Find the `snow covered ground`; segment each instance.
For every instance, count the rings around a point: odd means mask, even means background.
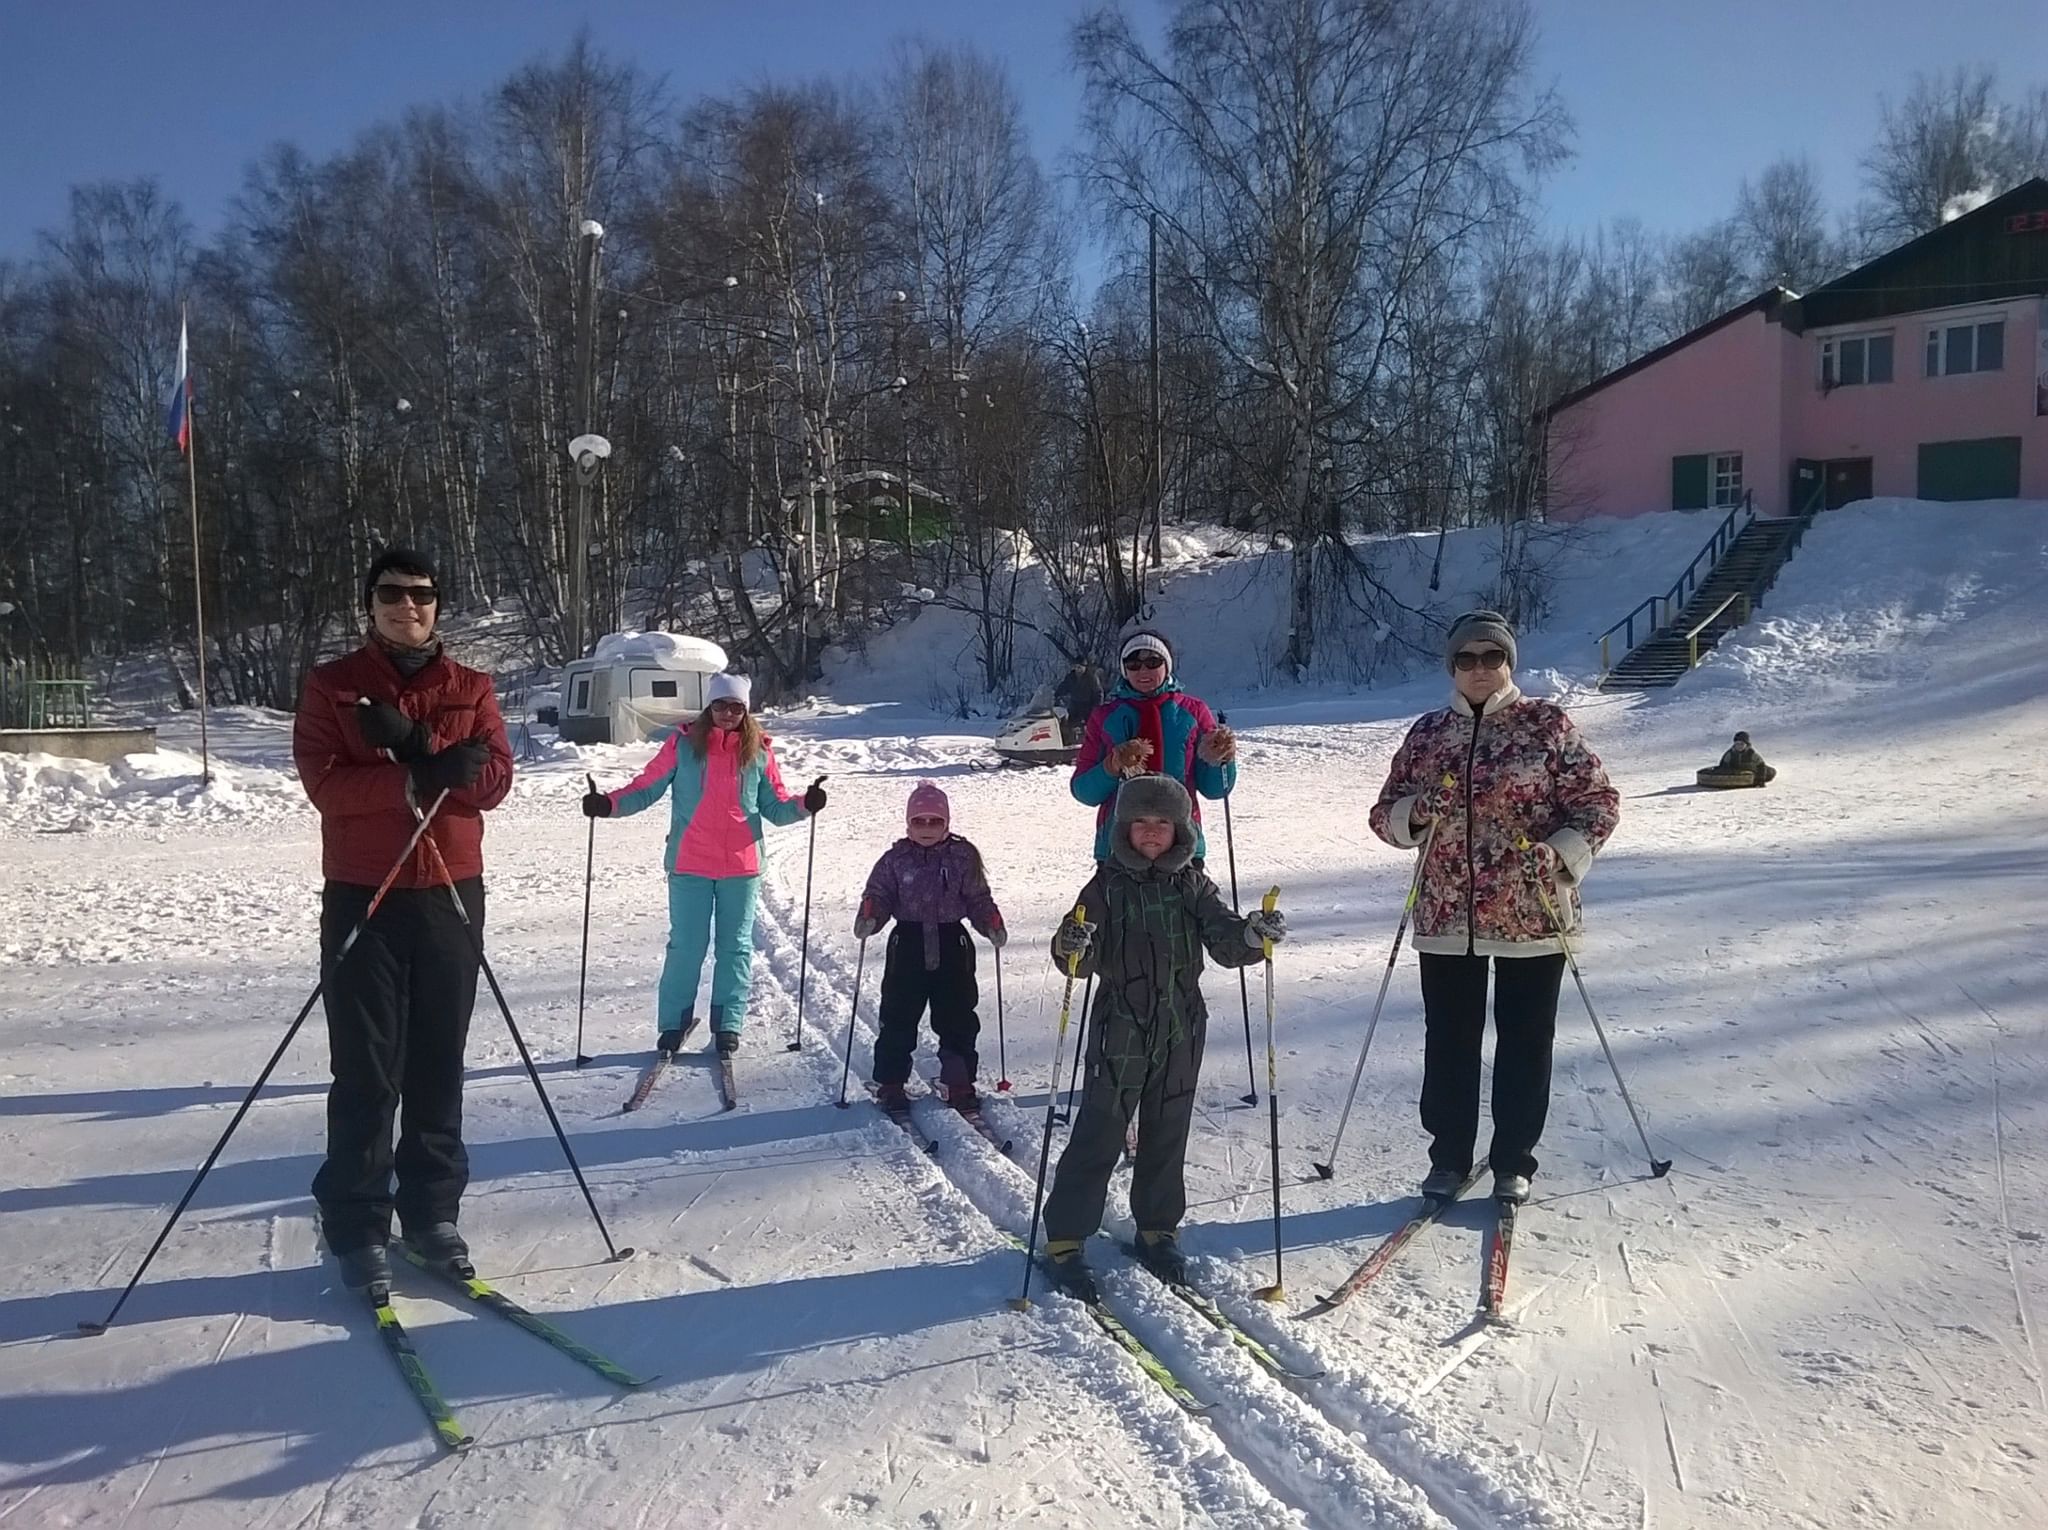
[[[286,769],[287,719],[226,717],[223,782],[204,795],[176,781],[178,756],[117,768],[0,759],[0,1399],[0,1525],[787,1525],[2012,1526],[2048,1523],[2048,1215],[2048,508],[1876,504],[1823,519],[1750,629],[1674,691],[1639,699],[1586,692],[1585,638],[1649,590],[1656,539],[1674,573],[1709,528],[1638,528],[1644,573],[1604,587],[1599,542],[1561,574],[1559,618],[1527,647],[1538,682],[1570,703],[1624,792],[1624,823],[1589,884],[1584,973],[1657,1147],[1678,1166],[1653,1183],[1590,1026],[1568,987],[1538,1201],[1522,1218],[1505,1331],[1472,1332],[1483,1210],[1461,1207],[1350,1309],[1313,1321],[1291,1318],[1399,1219],[1422,1158],[1414,959],[1404,954],[1335,1180],[1319,1182],[1409,867],[1368,835],[1363,814],[1401,730],[1443,687],[1260,692],[1250,663],[1215,688],[1246,736],[1234,835],[1247,891],[1278,882],[1298,936],[1277,962],[1287,1305],[1252,1299],[1273,1274],[1264,1105],[1250,1110],[1237,985],[1217,977],[1187,1243],[1233,1315],[1319,1379],[1288,1390],[1103,1249],[1113,1299],[1214,1409],[1187,1417],[1062,1298],[1011,1313],[1059,993],[1037,944],[1085,876],[1089,823],[1057,772],[976,772],[987,734],[898,705],[821,701],[775,722],[789,778],[832,774],[817,856],[803,1053],[792,1055],[806,833],[775,833],[740,1111],[722,1115],[708,1069],[692,1058],[639,1115],[617,1114],[646,1043],[663,926],[656,815],[598,827],[585,1070],[573,1069],[585,825],[574,809],[584,768],[616,784],[639,752],[552,750],[489,829],[491,957],[628,1264],[610,1264],[487,997],[470,1043],[475,1182],[465,1219],[488,1277],[656,1383],[624,1395],[504,1324],[404,1281],[399,1306],[477,1447],[443,1458],[359,1312],[315,1253],[306,1189],[320,1144],[324,1057],[315,1016],[111,1334],[72,1338],[74,1323],[102,1315],[312,984],[318,830]],[[922,775],[944,783],[1019,936],[1003,967],[1010,1097],[992,1109],[1014,1162],[925,1101],[930,1158],[863,1104],[833,1108],[859,957],[848,930],[857,889]],[[1742,726],[1782,774],[1764,793],[1700,794],[1689,783]],[[866,968],[855,1030],[856,1100],[879,974]]]

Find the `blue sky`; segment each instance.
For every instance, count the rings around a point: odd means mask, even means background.
[[[1080,94],[1068,66],[1068,27],[1089,6],[1072,0],[602,0],[573,5],[531,0],[357,0],[346,6],[227,0],[156,6],[136,0],[0,0],[0,259],[30,253],[36,232],[63,221],[67,188],[77,181],[155,173],[207,234],[220,224],[248,161],[279,139],[323,155],[409,105],[481,94],[523,62],[554,51],[584,22],[602,47],[665,77],[678,99],[760,82],[872,71],[904,34],[972,40],[1007,60],[1024,99],[1036,145],[1049,162],[1072,140]],[[1546,188],[1551,222],[1575,230],[1628,213],[1663,231],[1686,229],[1729,210],[1740,180],[1783,152],[1811,155],[1832,203],[1844,207],[1857,195],[1857,157],[1876,123],[1878,91],[1902,92],[1913,69],[1995,61],[2009,91],[2048,80],[2048,0],[1537,0],[1540,77],[1557,87],[1576,120],[1578,158]],[[1157,14],[1151,0],[1128,0],[1140,14]]]

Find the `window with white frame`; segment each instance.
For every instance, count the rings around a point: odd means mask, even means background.
[[[1931,378],[2003,370],[2004,360],[2005,322],[2003,318],[1971,320],[1932,326],[1926,335],[1925,375]]]
[[[1890,332],[1828,337],[1821,341],[1821,384],[1823,388],[1889,383],[1893,380],[1894,338]]]
[[[1743,458],[1741,453],[1713,454],[1709,460],[1711,503],[1716,508],[1732,507],[1741,501],[1743,493]]]

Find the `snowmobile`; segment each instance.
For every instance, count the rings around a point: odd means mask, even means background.
[[[1066,712],[1051,703],[1048,689],[1042,688],[1019,711],[1003,723],[991,744],[998,760],[982,768],[998,768],[1005,765],[1027,766],[1072,764],[1079,752],[1079,728],[1075,729],[1074,741],[1068,742]]]

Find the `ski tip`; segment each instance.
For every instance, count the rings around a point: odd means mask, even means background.
[[[1282,1284],[1276,1284],[1259,1289],[1256,1294],[1260,1300],[1270,1303],[1278,1303],[1286,1300],[1287,1294]]]
[[[78,1333],[89,1336],[99,1336],[105,1334],[108,1330],[108,1324],[103,1321],[81,1321],[75,1325]]]
[[[1660,1179],[1668,1175],[1673,1165],[1671,1160],[1651,1160],[1652,1178]]]
[[[1312,1165],[1318,1178],[1324,1181],[1328,1181],[1334,1177],[1334,1165],[1317,1162]]]

